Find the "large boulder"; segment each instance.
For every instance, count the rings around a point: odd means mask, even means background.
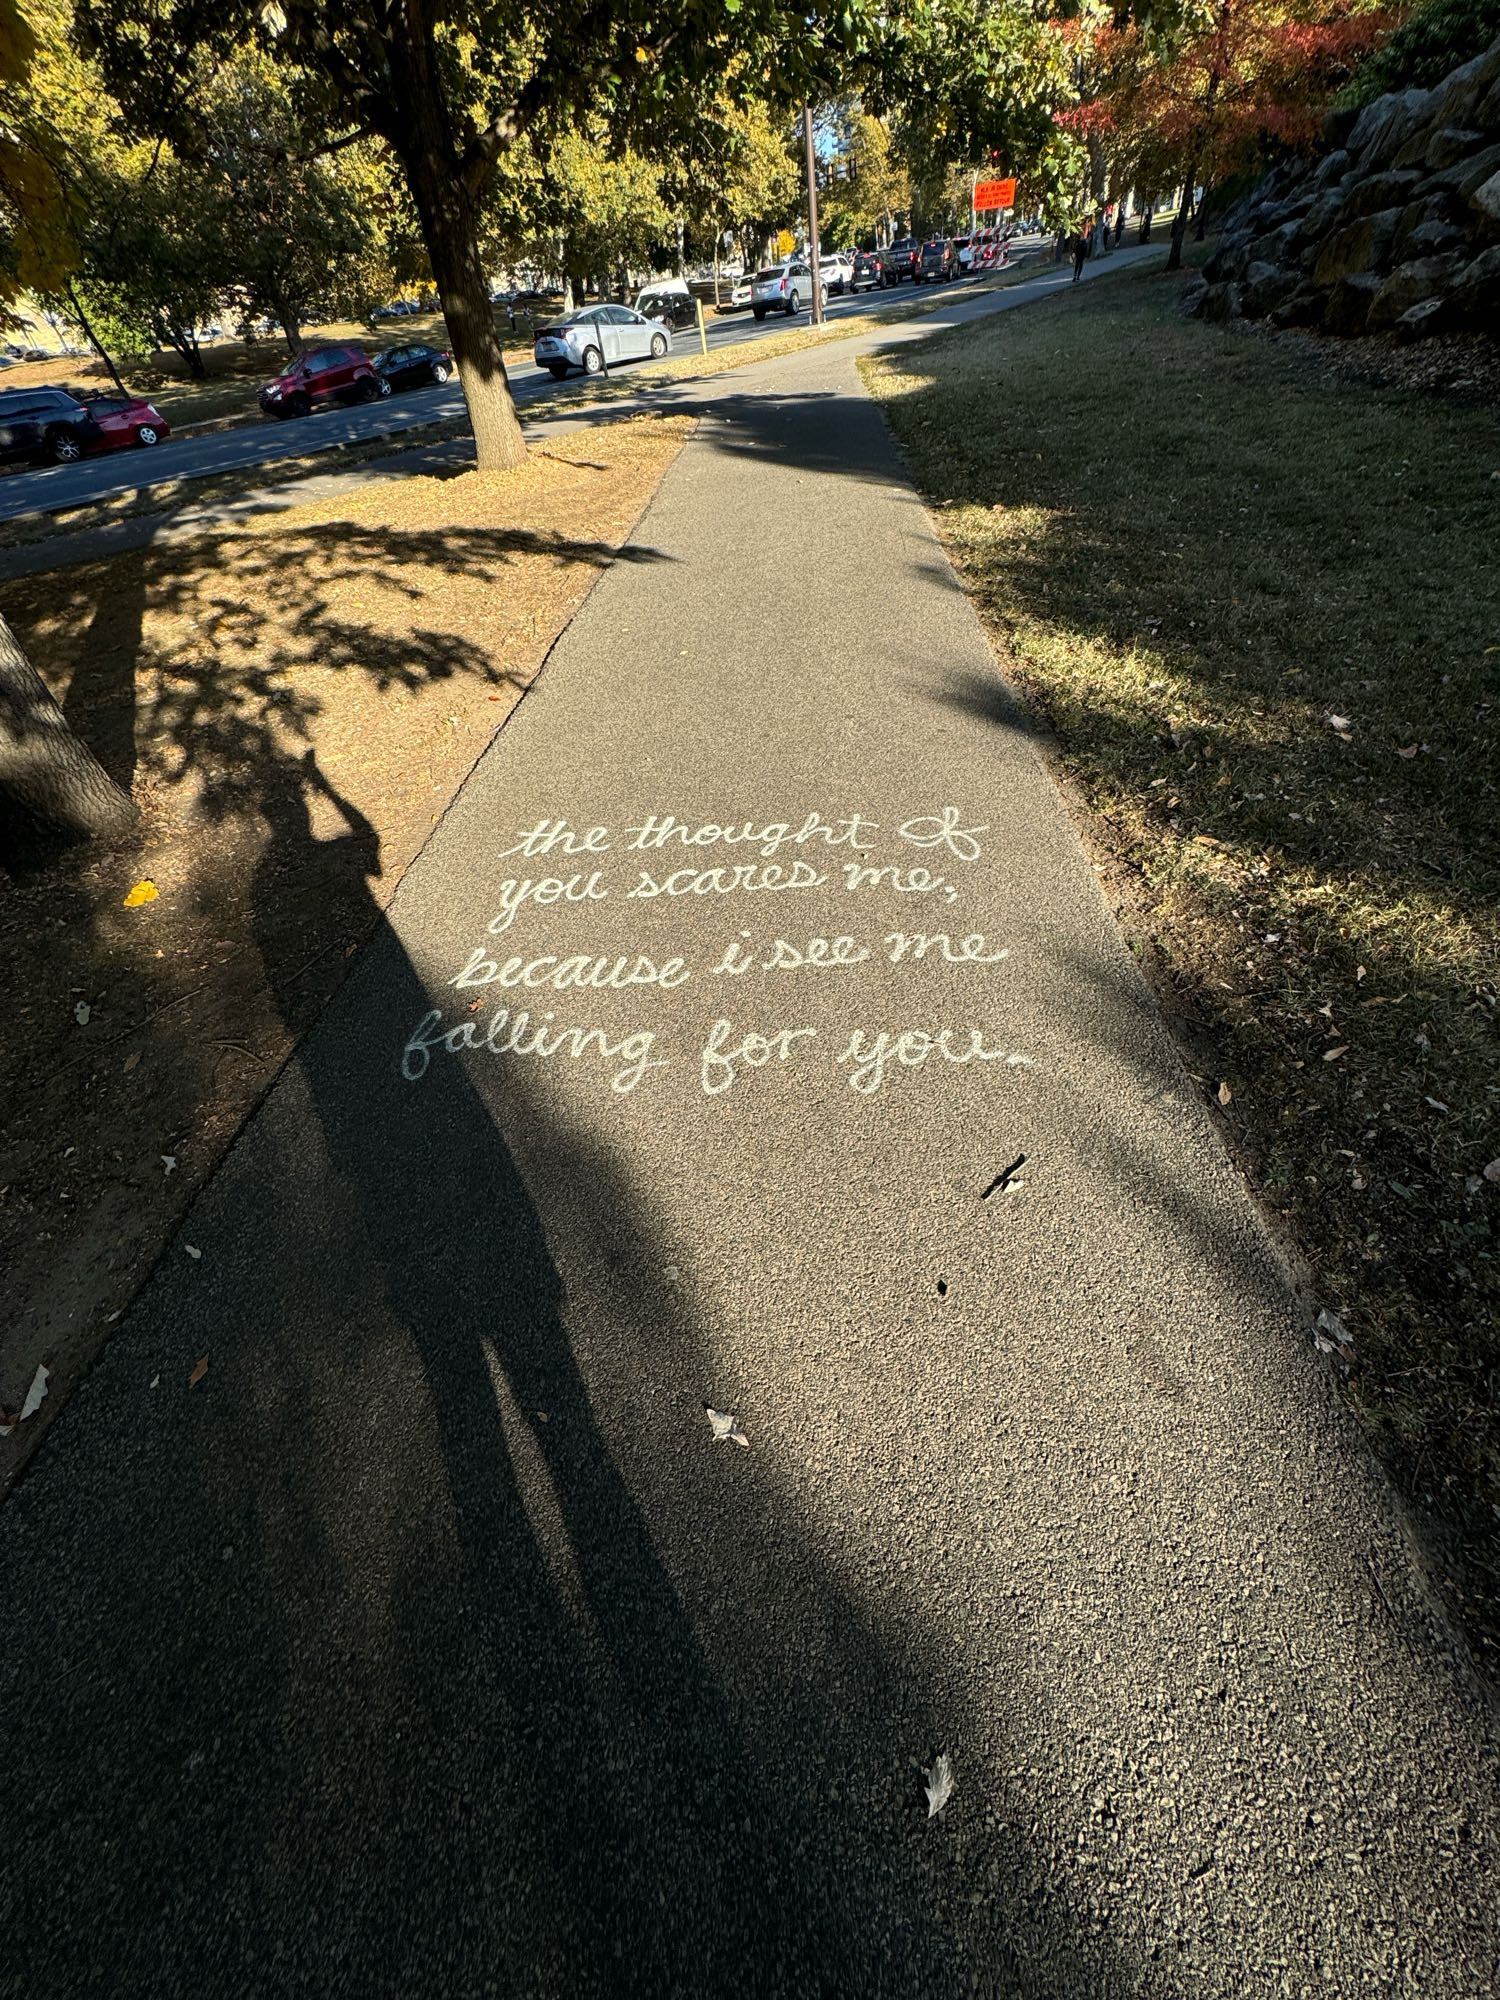
[[[1446,126],[1438,129],[1427,139],[1421,157],[1421,164],[1431,170],[1439,170],[1451,166],[1483,149],[1486,136],[1483,132]]]
[[[1424,186],[1431,192],[1451,191],[1460,201],[1464,201],[1495,172],[1500,170],[1500,144],[1495,144],[1431,176]]]
[[[1343,193],[1341,221],[1348,223],[1385,208],[1404,206],[1424,177],[1418,169],[1386,170],[1363,179]]]
[[[1448,296],[1456,315],[1493,328],[1500,313],[1500,243],[1483,251],[1462,268],[1455,279]]]
[[[1327,285],[1358,274],[1374,271],[1387,262],[1401,213],[1399,209],[1386,209],[1339,229],[1325,241],[1313,267],[1313,274],[1319,283]]]
[[[1314,238],[1321,237],[1337,224],[1343,212],[1343,191],[1337,187],[1332,187],[1319,194],[1303,219],[1302,226],[1306,236]]]
[[[1480,104],[1486,100],[1490,87],[1500,75],[1500,42],[1451,73],[1434,93],[1433,124],[1449,126],[1461,126],[1473,123]]]
[[[1270,262],[1251,262],[1245,272],[1241,293],[1241,307],[1247,317],[1264,318],[1291,297],[1299,288],[1299,276]]]
[[[1385,279],[1369,306],[1367,324],[1371,331],[1393,324],[1414,306],[1430,298],[1443,295],[1452,285],[1465,261],[1459,254],[1417,259],[1400,266]]]
[[[1241,287],[1234,282],[1208,285],[1194,308],[1196,316],[1210,321],[1225,322],[1241,316]]]
[[[1456,247],[1465,240],[1466,230],[1458,219],[1461,210],[1456,198],[1449,194],[1436,194],[1411,202],[1401,213],[1391,247],[1392,260],[1397,263]]]
[[[1340,279],[1330,292],[1322,323],[1327,331],[1346,336],[1352,336],[1365,332],[1371,308],[1381,288],[1382,280],[1372,273],[1362,273]]]
[[[1420,89],[1385,95],[1364,107],[1349,134],[1346,146],[1367,172],[1375,171],[1388,164],[1420,126],[1428,121],[1434,107],[1434,93]]]
[[[1308,188],[1314,196],[1318,196],[1341,180],[1351,165],[1350,155],[1341,147],[1326,155],[1313,171],[1308,183]]]
[[[1448,301],[1440,297],[1431,297],[1413,306],[1396,322],[1395,331],[1398,338],[1407,341],[1423,338],[1441,330],[1451,320],[1451,308]]]
[[[1327,289],[1309,280],[1303,280],[1283,302],[1272,310],[1270,317],[1277,326],[1284,327],[1315,325],[1322,320],[1329,296]]]
[[[1500,228],[1500,170],[1473,191],[1469,198],[1471,206],[1492,223]]]

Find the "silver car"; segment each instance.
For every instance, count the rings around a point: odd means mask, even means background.
[[[540,329],[534,343],[534,360],[560,381],[575,367],[592,376],[625,360],[662,357],[671,350],[671,332],[661,320],[650,319],[628,307],[616,304],[604,304],[580,309]]]
[[[753,317],[761,322],[770,310],[794,316],[805,302],[810,305],[813,294],[813,278],[808,262],[795,257],[782,264],[760,270],[753,279],[751,298]],[[821,287],[822,303],[826,304],[828,287],[825,282]]]

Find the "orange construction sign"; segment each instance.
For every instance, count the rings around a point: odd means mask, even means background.
[[[976,212],[1014,208],[1017,183],[1015,178],[1002,179],[982,180],[976,184],[973,200]]]

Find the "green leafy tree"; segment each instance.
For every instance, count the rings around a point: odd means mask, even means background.
[[[866,0],[844,0],[826,17],[772,0],[695,0],[691,7],[644,0],[564,6],[529,0],[280,0],[78,0],[80,29],[103,63],[110,84],[141,129],[168,131],[189,159],[203,144],[203,122],[190,88],[205,53],[218,61],[252,40],[271,50],[304,114],[330,148],[378,137],[399,161],[412,197],[466,397],[481,466],[516,464],[525,455],[490,306],[482,252],[484,202],[502,160],[526,140],[542,158],[561,131],[585,117],[604,120],[615,142],[661,158],[692,128],[701,95],[742,60],[770,101],[789,104],[827,88],[841,54],[871,32]]]
[[[26,288],[51,291],[64,284],[78,254],[67,191],[53,164],[57,139],[40,112],[34,71],[46,40],[46,22],[39,28],[23,14],[16,0],[0,0],[0,313]],[[76,835],[115,834],[127,828],[137,816],[135,807],[71,729],[52,695],[0,617],[0,793],[23,814]]]

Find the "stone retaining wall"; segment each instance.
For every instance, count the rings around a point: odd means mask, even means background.
[[[1279,165],[1227,216],[1220,242],[1189,293],[1188,309],[1207,319],[1260,318],[1347,335],[1393,329],[1404,339],[1465,325],[1500,334],[1500,46],[1500,40],[1430,90],[1410,90],[1381,97],[1360,110],[1331,113],[1326,133],[1332,149],[1319,160],[1289,160]]]

